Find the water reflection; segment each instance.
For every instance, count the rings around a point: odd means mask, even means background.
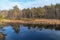
[[[41,30],[44,28],[44,29],[48,29],[53,30],[53,29],[58,30],[60,30],[60,25],[40,25],[34,24],[36,25],[32,24],[24,24],[24,27],[28,27],[28,29],[34,28],[38,27],[37,28]]]
[[[19,33],[20,29],[20,25],[18,24],[11,24],[11,25],[13,29],[16,33]]]
[[[6,23],[6,25],[2,26],[1,24],[0,29],[1,29],[5,26],[9,26],[10,25],[16,33],[19,33],[20,29],[20,25],[24,25],[23,26],[28,28],[29,29],[34,28],[38,27],[37,28],[41,30],[44,28],[44,29],[48,29],[53,30],[53,29],[58,30],[60,30],[60,25],[45,25],[33,24],[25,24],[13,23]]]
[[[7,23],[4,25],[0,25],[3,27],[0,27],[0,40],[55,40],[56,39],[60,40],[60,25],[42,25],[34,24],[36,25],[32,24],[26,24],[12,23]],[[59,38],[57,38],[57,37],[58,37]]]
[[[44,28],[44,29],[48,29],[53,30],[53,29],[58,30],[60,30],[60,25],[45,25],[33,24],[25,24],[13,23],[7,23],[4,25],[0,25],[0,30],[4,30],[3,27],[5,26],[9,26],[10,25],[16,33],[19,33],[20,29],[20,25],[24,25],[23,26],[28,28],[29,29],[34,28],[38,27],[37,28],[41,30]]]
[[[60,32],[60,26],[59,24],[56,28],[55,26],[55,30],[59,30]]]

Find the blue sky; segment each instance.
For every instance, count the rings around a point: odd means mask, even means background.
[[[4,10],[7,9],[5,10],[12,9],[14,7],[12,6],[19,5],[17,6],[21,9],[27,8],[38,7],[46,5],[51,5],[51,2],[53,4],[60,3],[60,0],[0,0],[0,10]]]

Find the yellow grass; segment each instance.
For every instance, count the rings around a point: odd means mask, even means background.
[[[11,22],[15,23],[16,22],[26,24],[60,24],[60,20],[56,19],[37,19],[31,20],[33,19],[29,20],[25,19],[26,20],[20,19],[22,20],[10,20],[4,19],[3,22],[9,22],[7,23]]]

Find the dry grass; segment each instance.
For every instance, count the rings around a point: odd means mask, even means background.
[[[22,20],[8,20],[4,19],[3,22],[15,22],[28,24],[60,24],[60,20],[56,19],[37,19],[31,20],[33,19],[29,20],[25,19],[26,20],[20,19]]]

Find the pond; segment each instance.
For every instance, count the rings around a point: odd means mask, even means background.
[[[12,24],[2,25],[2,27],[0,29],[0,34],[2,35],[2,39],[0,35],[0,40],[60,40],[60,26],[55,26],[51,25],[47,26],[43,25],[45,26],[41,25],[36,25],[32,24],[34,25],[30,24],[21,24],[13,23],[15,24],[10,23]]]

